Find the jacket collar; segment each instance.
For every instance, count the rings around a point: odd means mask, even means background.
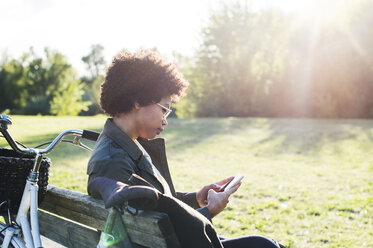
[[[108,137],[113,140],[125,150],[130,155],[133,160],[138,160],[142,154],[142,152],[139,148],[128,135],[119,128],[114,122],[112,118],[108,118],[104,126],[102,133]],[[136,138],[142,146],[143,145],[145,149],[149,152],[148,149],[152,151],[151,156],[153,160],[153,155],[157,154],[158,151],[153,154],[153,149],[160,150],[164,152],[165,148],[165,142],[163,138],[158,138],[151,140],[146,139],[141,137]]]
[[[152,175],[159,181],[163,188],[165,188],[163,180],[160,179],[153,170],[146,158],[142,156],[143,154],[139,148],[128,135],[124,132],[114,123],[112,118],[108,118],[101,133],[111,139],[125,150],[133,160],[138,161],[138,167],[147,171]],[[168,167],[165,149],[165,141],[163,138],[159,138],[150,140],[144,138],[138,137],[137,139],[139,142],[149,154],[153,162],[153,164],[160,172],[165,179],[173,195],[176,195]]]
[[[108,137],[113,140],[126,151],[127,151],[130,156],[133,160],[137,160],[141,157],[142,153],[142,152],[138,147],[127,134],[120,129],[114,122],[112,118],[108,118],[104,126],[102,133]]]

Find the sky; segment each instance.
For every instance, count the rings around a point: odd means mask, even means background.
[[[203,27],[207,25],[209,15],[220,6],[222,1],[215,0],[69,0],[0,0],[0,25],[1,29],[0,48],[0,54],[6,54],[12,58],[18,58],[32,46],[38,55],[42,55],[45,47],[57,50],[66,56],[68,60],[78,71],[80,75],[87,73],[81,58],[90,52],[91,44],[101,44],[104,48],[106,62],[109,63],[115,54],[124,49],[135,51],[141,48],[157,48],[165,57],[170,57],[175,52],[188,56],[192,55],[201,42],[200,33]],[[250,2],[254,9],[277,7],[287,11],[300,8],[306,4],[309,0],[254,0]]]

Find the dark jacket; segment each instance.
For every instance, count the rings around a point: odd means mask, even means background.
[[[106,122],[103,130],[96,144],[93,152],[88,164],[87,174],[89,175],[89,183],[95,176],[103,176],[118,181],[129,184],[128,180],[133,173],[137,174],[143,178],[161,192],[165,194],[165,189],[168,188],[172,196],[180,200],[195,209],[211,221],[211,217],[207,207],[200,208],[196,199],[196,193],[188,193],[176,192],[174,188],[169,170],[166,156],[164,139],[161,138],[150,140],[138,138],[138,142],[143,146],[150,156],[154,166],[156,167],[162,176],[157,175],[149,161],[144,157],[142,152],[126,133],[125,133],[109,118]]]
[[[88,164],[87,174],[89,175],[89,185],[94,178],[99,176],[108,178],[128,184],[133,184],[128,180],[133,173],[137,174],[143,178],[162,193],[159,197],[158,203],[156,211],[167,213],[174,227],[176,233],[183,248],[222,248],[222,245],[212,225],[210,214],[207,207],[200,208],[196,199],[196,193],[186,193],[176,192],[173,185],[168,167],[165,150],[165,144],[163,139],[148,140],[139,138],[138,140],[143,147],[151,157],[152,164],[143,154],[137,145],[132,141],[128,135],[115,125],[112,119],[108,119],[98,140]],[[159,172],[155,172],[154,165]],[[92,194],[88,186],[88,193]],[[196,211],[191,208],[198,209]]]

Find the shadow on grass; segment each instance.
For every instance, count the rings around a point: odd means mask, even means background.
[[[213,141],[215,137],[222,135],[229,135],[247,138],[248,144],[252,147],[263,147],[264,151],[272,153],[284,151],[288,151],[305,154],[319,151],[325,146],[332,145],[336,153],[344,151],[338,149],[338,143],[346,140],[363,139],[373,144],[373,120],[355,120],[309,119],[277,119],[255,118],[201,118],[199,119],[169,119],[169,125],[165,130],[165,135],[167,139],[167,145],[168,149],[177,150],[182,150],[200,143]],[[71,158],[77,158],[88,152],[71,145],[63,144],[55,149],[57,156],[68,156]],[[49,133],[44,135],[38,135],[28,136],[27,139],[19,141],[31,147],[53,140],[59,133]],[[260,131],[261,137],[252,137],[249,131],[254,129]],[[92,148],[95,143],[87,141],[87,144]],[[6,143],[1,139],[1,146]],[[102,130],[94,129],[94,131],[100,132]],[[371,145],[367,148],[373,149]],[[276,139],[276,143],[272,142]]]
[[[188,146],[193,145],[204,142],[208,139],[215,138],[213,137],[217,135],[228,134],[236,135],[249,127],[254,125],[254,123],[258,123],[258,121],[254,119],[218,118],[202,118],[198,119],[193,119],[171,120],[169,126],[165,128],[165,133],[167,137],[167,147],[170,149],[182,149]]]
[[[270,135],[266,138],[261,140],[259,144],[267,143],[274,139],[282,137],[281,146],[283,150],[292,150],[301,153],[307,153],[325,148],[325,146],[332,145],[337,153],[344,151],[339,149],[340,143],[347,140],[355,140],[362,139],[371,144],[373,140],[373,120],[350,120],[316,119],[268,119],[268,128],[270,131]]]
[[[373,139],[373,120],[355,120],[309,119],[276,119],[254,118],[203,118],[197,119],[171,120],[169,125],[166,130],[168,148],[175,149],[181,149],[212,139],[217,135],[247,136],[248,141],[252,138],[248,134],[247,130],[252,129],[258,129],[267,134],[256,141],[251,146],[260,146],[264,147],[268,144],[268,152],[278,152],[278,149],[273,149],[273,141],[276,140],[276,146],[283,151],[289,151],[297,153],[308,153],[320,151],[325,146],[332,145],[335,152],[343,152],[342,150],[338,151],[338,144],[343,141],[348,140],[353,140],[362,138],[368,142],[372,143]]]

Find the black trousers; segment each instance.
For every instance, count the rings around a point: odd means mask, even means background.
[[[258,235],[251,235],[247,236],[243,236],[235,238],[228,239],[226,238],[221,238],[221,242],[222,242],[224,248],[280,248],[281,246],[275,241],[266,237]]]

